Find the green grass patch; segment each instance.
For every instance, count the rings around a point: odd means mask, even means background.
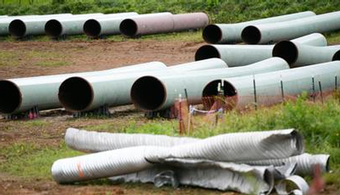
[[[19,56],[15,53],[11,51],[0,50],[0,67],[3,66],[15,66],[19,64],[19,60],[21,59],[20,56]]]
[[[21,142],[10,146],[4,147],[0,149],[0,155],[1,159],[0,168],[0,172],[5,172],[16,176],[23,177],[29,179],[33,179],[37,178],[42,179],[53,179],[50,170],[53,162],[61,158],[69,157],[79,155],[83,153],[72,150],[66,147],[66,146],[63,140],[58,147],[48,147],[40,145],[33,143],[27,143]]]

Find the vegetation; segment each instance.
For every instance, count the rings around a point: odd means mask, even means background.
[[[313,0],[302,0],[298,1],[290,0],[278,0],[274,1],[266,0],[246,0],[242,1],[236,0],[129,0],[81,0],[48,0],[44,1],[40,0],[0,0],[0,15],[46,14],[59,13],[74,13],[72,14],[101,12],[106,13],[127,12],[134,11],[140,13],[164,12],[167,11],[174,13],[179,13],[201,11],[206,11],[214,22],[236,22],[259,18],[296,12],[310,10],[319,13],[335,11],[339,10],[340,6],[340,2],[336,0],[323,1]]]

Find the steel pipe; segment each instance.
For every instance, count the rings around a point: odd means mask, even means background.
[[[49,20],[46,24],[45,27],[45,34],[52,38],[57,38],[64,35],[72,35],[83,34],[84,32],[83,30],[85,22],[90,19],[113,18],[123,18],[137,14],[134,12],[126,12],[128,13],[107,14],[106,15],[98,13],[99,14],[90,14],[78,15],[71,17],[67,19]]]
[[[9,30],[8,30],[10,22],[16,19],[21,19],[36,18],[40,16],[37,15],[28,15],[24,16],[10,16],[5,18],[1,18],[0,21],[0,36],[4,36],[9,34]]]
[[[276,57],[280,57],[284,59],[293,67],[298,67],[307,65],[340,60],[340,45],[337,45],[325,47],[319,47],[307,45],[300,44],[296,42],[286,41],[281,41],[275,45],[272,51],[272,55]]]
[[[91,38],[97,38],[104,35],[111,35],[120,34],[120,32],[119,27],[121,22],[128,17],[130,18],[144,16],[142,15],[138,15],[138,13],[131,12],[130,16],[116,18],[118,17],[108,17],[104,18],[90,19],[85,22],[83,26],[83,30],[86,35]]]
[[[92,110],[104,105],[111,106],[117,106],[131,104],[130,91],[132,85],[137,78],[147,75],[167,75],[182,74],[183,72],[197,70],[203,70],[221,68],[227,69],[225,62],[219,59],[210,59],[203,61],[187,63],[169,67],[164,71],[144,72],[140,72],[132,74],[128,74],[119,76],[115,75],[84,77],[73,77],[66,80],[62,83],[59,89],[59,101],[63,107],[72,112],[76,112]],[[155,90],[158,88],[152,89],[150,90]]]
[[[12,36],[16,38],[20,38],[24,37],[28,35],[41,35],[45,34],[44,28],[47,21],[53,19],[64,18],[68,18],[73,15],[71,14],[54,14],[56,15],[51,15],[41,16],[34,18],[30,18],[16,19],[10,22],[9,27],[9,32]]]
[[[131,100],[136,107],[145,111],[153,111],[165,109],[173,105],[180,94],[187,94],[188,102],[191,104],[197,104],[201,103],[202,92],[207,83],[217,78],[228,77],[235,77],[244,75],[255,74],[266,72],[270,72],[290,68],[286,61],[280,58],[269,58],[269,59],[246,66],[224,69],[220,69],[197,72],[191,72],[179,75],[170,75],[158,77],[152,76],[145,76],[140,78],[135,81],[131,89]]]
[[[287,97],[294,97],[301,94],[304,91],[310,94],[320,93],[330,91],[337,88],[337,79],[340,75],[340,61],[335,61],[331,62],[285,70],[248,76],[239,77],[222,79],[212,81],[205,86],[203,92],[202,96],[207,97],[217,95],[217,85],[223,81],[224,90],[224,94],[226,97],[226,102],[229,106],[230,109],[242,109],[254,103],[259,106],[267,106],[280,103]]]
[[[340,29],[339,18],[340,20],[340,11],[338,11],[309,17],[282,22],[272,23],[268,24],[250,25],[245,28],[242,32],[242,40],[249,44],[258,44],[269,43],[292,39],[298,37],[317,32],[322,33],[334,31]]]
[[[315,13],[310,11],[305,11],[307,12],[302,12],[291,14],[284,15],[273,17],[256,20],[251,21],[232,24],[212,24],[205,27],[203,31],[203,39],[208,43],[214,44],[233,43],[241,42],[242,40],[241,36],[242,30],[246,27],[250,25],[261,24],[272,23],[292,20],[296,19],[309,17],[317,15]]]
[[[120,29],[121,33],[125,35],[130,37],[134,37],[140,35],[154,34],[161,33],[166,33],[194,29],[202,28],[208,24],[209,20],[208,16],[204,13],[193,13],[172,15],[171,12],[167,14],[161,15],[156,17],[152,15],[147,16],[143,17],[132,18],[123,20],[120,25]]]
[[[10,79],[5,79],[0,81],[0,112],[6,114],[13,114],[23,112],[28,110],[35,106],[36,106],[41,110],[62,107],[59,103],[58,96],[58,89],[61,83],[66,79],[73,76],[99,75],[125,73],[139,71],[149,71],[158,69],[162,69],[166,68],[166,65],[160,62],[151,62],[149,63],[141,64],[137,65],[118,68],[108,70],[100,71],[55,75],[22,78]]]
[[[253,63],[272,57],[273,55],[273,51],[274,45],[203,45],[196,51],[195,56],[195,61],[199,60],[211,58],[213,57],[220,58],[226,62],[229,67],[233,67],[247,65]],[[297,43],[302,45],[323,46],[327,46],[327,40],[322,34],[318,33],[314,33],[309,35],[292,40],[292,44]],[[282,57],[277,55],[273,56]]]

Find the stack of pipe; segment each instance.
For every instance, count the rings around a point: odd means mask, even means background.
[[[294,174],[307,175],[311,174],[314,165],[319,164],[323,172],[329,171],[329,155],[312,155],[303,153],[304,148],[302,136],[297,131],[292,129],[271,131],[235,133],[220,135],[204,139],[184,138],[178,138],[156,135],[132,134],[134,135],[90,132],[69,128],[65,135],[66,144],[74,149],[82,151],[93,151],[97,153],[57,160],[52,166],[52,174],[54,179],[60,183],[81,181],[109,177],[113,180],[120,180],[137,182],[154,182],[157,187],[166,184],[170,184],[175,187],[179,185],[189,185],[222,190],[232,190],[249,194],[268,194],[274,189],[274,180],[280,183],[277,190],[283,190],[287,181],[291,181],[299,186],[299,192],[306,195],[309,185],[300,177]]]
[[[212,81],[204,87],[202,97],[210,97],[218,94],[217,86],[223,82],[224,92],[227,103],[231,109],[241,109],[254,103],[259,106],[264,105],[266,106],[281,103],[287,97],[295,97],[305,91],[309,94],[315,95],[316,93],[320,94],[338,89],[338,79],[340,76],[340,61],[334,61],[325,63],[274,72],[254,75],[231,78],[224,78]]]
[[[333,12],[309,17],[292,20],[280,22],[266,24],[262,24],[250,25],[243,29],[241,36],[243,41],[249,44],[262,44],[276,42],[284,40],[287,40],[313,33],[319,32],[320,33],[331,32],[340,29],[340,23],[338,22],[340,18],[340,11],[336,11],[338,12]]]
[[[229,67],[241,66],[246,65],[260,61],[275,56],[279,57],[283,57],[283,55],[279,55],[273,54],[273,48],[276,48],[278,46],[270,45],[223,45],[206,45],[202,46],[196,51],[195,56],[195,60],[201,60],[215,57],[220,58],[226,62]],[[318,33],[308,35],[289,41],[293,44],[298,44],[302,46],[304,45],[315,46],[327,46],[327,40],[322,34]],[[289,51],[293,52],[291,48],[286,48],[286,47],[279,50],[282,52]]]
[[[0,112],[4,114],[14,114],[27,111],[36,106],[39,110],[56,108],[61,107],[58,100],[58,90],[61,83],[66,79],[73,76],[100,75],[108,75],[123,74],[130,73],[138,71],[149,71],[154,70],[165,69],[166,65],[160,62],[151,62],[147,63],[124,67],[100,71],[91,72],[75,73],[55,75],[32,77],[23,78],[7,79],[0,80]]]
[[[186,63],[168,67],[165,72],[164,70],[158,71],[137,72],[129,74],[119,75],[109,75],[72,77],[64,81],[60,86],[58,95],[61,105],[68,110],[72,112],[80,112],[92,110],[104,105],[111,106],[117,106],[131,104],[130,91],[132,86],[137,78],[147,75],[174,75],[183,74],[187,72],[203,71],[226,70],[228,67],[225,62],[219,59],[208,59],[203,61]],[[158,88],[150,86],[149,90],[157,90]]]
[[[303,12],[285,15],[273,17],[262,19],[245,22],[233,24],[212,24],[205,27],[203,31],[203,39],[208,43],[214,44],[233,43],[241,42],[242,41],[241,34],[244,28],[245,28],[250,25],[264,24],[269,23],[273,23],[285,21],[288,21],[301,18],[306,18],[317,15],[315,13],[310,11],[305,11],[307,12]]]
[[[202,28],[209,24],[209,19],[208,15],[202,12],[197,13],[179,14],[173,15],[170,13],[157,16],[152,15],[148,15],[143,17],[139,17],[129,18],[122,21],[119,28],[122,34],[131,37],[142,35],[162,33],[166,33],[193,29],[197,29]]]
[[[56,19],[69,18],[73,16],[75,16],[71,14],[57,14],[53,15],[43,15],[38,17],[18,18],[11,21],[8,26],[10,35],[14,37],[15,38],[22,38],[29,35],[41,35],[45,34],[44,28],[47,21],[52,19]]]
[[[55,19],[47,21],[45,25],[45,33],[50,37],[55,39],[64,35],[72,35],[83,34],[84,25],[87,20],[91,19],[95,19],[116,18],[124,18],[138,14],[134,12],[126,12],[128,13],[107,14],[105,15],[100,13],[96,14],[87,14],[75,16],[69,18]]]
[[[252,74],[256,74],[281,70],[290,68],[285,60],[275,57],[276,58],[271,58],[252,64],[246,66],[223,69],[210,70],[184,73],[179,75],[144,76],[137,79],[134,83],[131,89],[131,100],[136,107],[145,111],[153,111],[162,110],[171,107],[179,96],[178,94],[187,95],[187,99],[190,104],[198,104],[202,102],[201,97],[204,86],[212,80],[223,77],[234,77]]]

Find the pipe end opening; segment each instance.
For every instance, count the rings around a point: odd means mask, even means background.
[[[52,19],[53,20],[49,20],[45,25],[45,31],[46,35],[50,36],[51,37],[55,37],[53,38],[61,36],[62,32],[62,25],[58,20]]]
[[[211,58],[221,58],[221,56],[219,52],[214,46],[210,45],[206,45],[202,46],[196,51],[195,56],[195,61],[203,60]]]
[[[100,35],[101,30],[101,26],[99,22],[97,20],[93,19],[90,19],[88,20],[84,23],[83,30],[86,35],[90,37],[99,37]]]
[[[220,42],[222,38],[222,32],[220,28],[217,25],[213,24],[212,24],[205,27],[202,34],[203,38],[207,43],[216,44]]]
[[[272,53],[273,57],[279,57],[283,59],[289,64],[293,64],[297,61],[298,55],[298,49],[294,43],[290,41],[281,41],[274,46],[273,51]]]
[[[9,25],[9,33],[13,36],[19,38],[19,37],[23,37],[25,35],[26,31],[26,27],[25,23],[21,20],[20,19],[16,19],[12,21]]]
[[[261,38],[261,33],[259,29],[257,27],[253,26],[249,26],[245,28],[244,28],[241,34],[242,39],[245,43],[252,44],[258,44],[260,42]]]
[[[83,111],[88,108],[91,104],[92,103],[94,94],[93,95],[93,90],[90,84],[85,79],[78,77],[73,77],[66,79],[60,86],[58,95],[59,101],[64,108],[68,110],[75,111]]]
[[[332,61],[339,61],[340,59],[340,50],[336,52],[333,56]]]
[[[135,36],[137,33],[138,28],[136,22],[134,20],[130,19],[126,19],[122,21],[119,28],[120,28],[120,32],[125,35],[128,36]]]
[[[133,103],[137,108],[148,111],[154,111],[159,109],[163,105],[166,100],[166,90],[162,82],[158,79],[154,77],[150,76],[145,76],[136,80],[133,85],[131,89],[131,99]]]
[[[14,112],[20,107],[22,100],[20,89],[14,83],[10,81],[2,80],[4,81],[0,81],[0,111],[1,113],[10,114]]]
[[[211,98],[219,95],[218,86],[221,85],[222,81],[220,80],[214,80],[206,85],[202,92],[203,102],[204,102],[206,107],[212,107],[215,102],[216,101],[210,101]],[[227,81],[223,81],[223,94],[226,98],[226,102],[223,103],[226,105],[227,109],[231,109],[234,108],[237,98],[237,92],[235,88],[231,83]],[[207,99],[209,101],[204,101]],[[208,102],[210,103],[205,103]]]

